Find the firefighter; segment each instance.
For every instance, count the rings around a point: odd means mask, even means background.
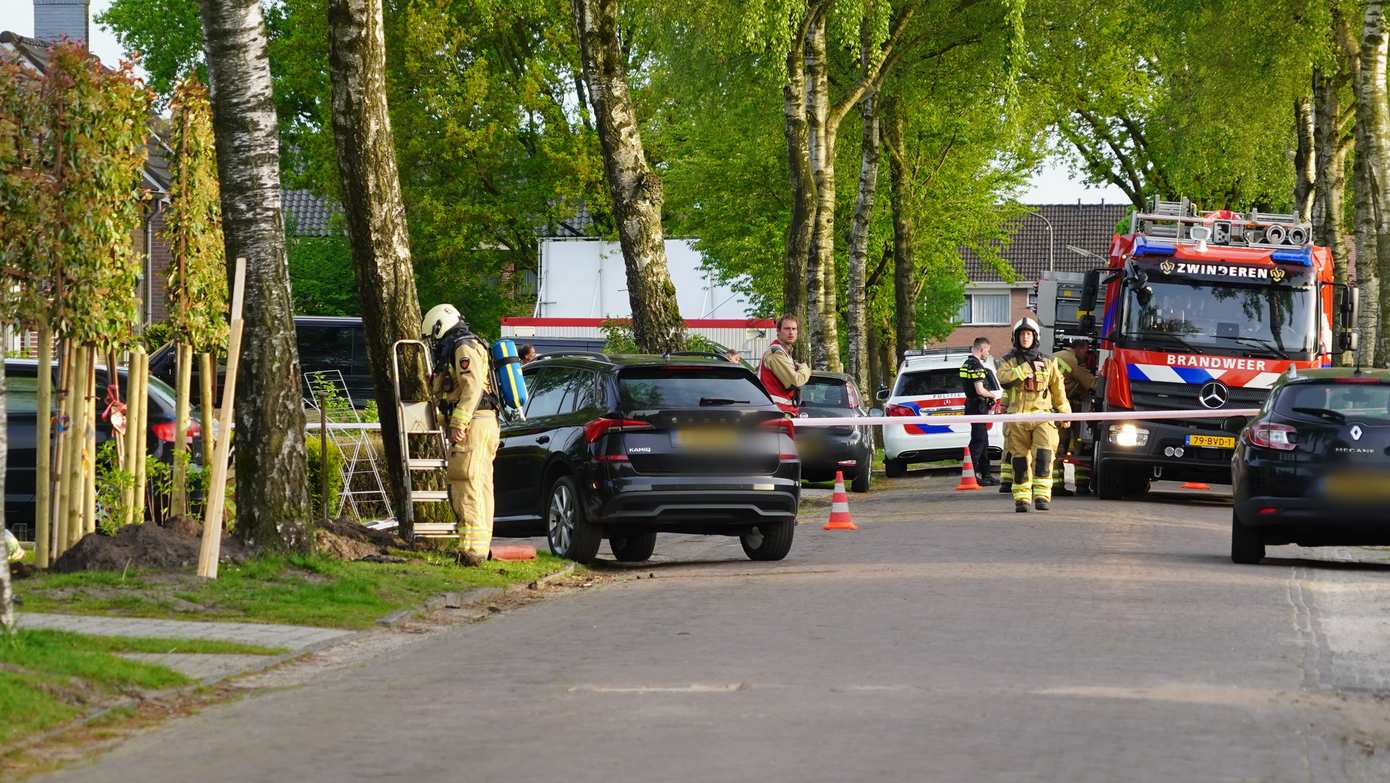
[[[457,309],[449,304],[439,304],[426,314],[421,325],[422,336],[435,354],[435,373],[431,380],[431,394],[447,420],[448,445],[447,472],[450,504],[461,527],[458,560],[464,566],[479,566],[489,558],[493,526],[493,460],[499,445],[498,403],[487,347],[481,339],[471,333]]]
[[[792,314],[784,314],[777,320],[777,337],[762,356],[759,368],[759,378],[774,403],[784,412],[795,415],[799,401],[799,389],[810,380],[811,370],[809,366],[795,361],[791,352],[798,337],[799,327],[796,317]]]
[[[1096,383],[1096,378],[1090,369],[1091,349],[1089,341],[1077,340],[1054,355],[1063,373],[1063,383],[1071,410],[1075,412],[1088,410],[1091,393]],[[1089,494],[1089,469],[1087,461],[1074,458],[1076,494]],[[1070,453],[1074,455],[1080,440],[1079,428],[1068,428],[1062,435],[1059,453],[1063,455]],[[1054,466],[1054,483],[1063,479],[1062,462],[1058,459]],[[1056,494],[1071,495],[1064,485],[1057,488]]]
[[[1013,350],[1006,355],[997,375],[1008,395],[1010,414],[1019,414],[1051,412],[1070,413],[1071,409],[1067,400],[1058,361],[1039,350],[1040,329],[1035,321],[1025,317],[1015,324],[1013,330]],[[1006,429],[1006,449],[1013,457],[1013,491],[1016,512],[1026,512],[1033,508],[1045,512],[1050,506],[1052,483],[1052,464],[1058,445],[1058,426],[1052,422],[1016,422]]]

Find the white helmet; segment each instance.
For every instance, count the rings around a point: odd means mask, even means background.
[[[1041,335],[1040,327],[1036,321],[1028,317],[1023,317],[1014,324],[1012,332],[1012,341],[1015,348],[1022,348],[1019,344],[1019,336],[1020,332],[1025,330],[1032,331],[1034,336],[1034,348],[1036,348]]]
[[[452,304],[444,303],[431,308],[425,315],[422,321],[421,328],[422,337],[426,339],[438,339],[451,330],[462,321],[462,316]]]

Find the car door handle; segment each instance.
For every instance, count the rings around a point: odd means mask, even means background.
[[[537,438],[537,444],[547,444],[550,440],[550,436],[544,435]]]

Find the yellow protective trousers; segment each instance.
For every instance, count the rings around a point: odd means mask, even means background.
[[[1006,432],[1006,450],[1011,454],[1013,469],[1012,493],[1015,501],[1031,502],[1036,499],[1050,501],[1053,482],[1052,467],[1058,445],[1058,432],[1056,424],[1052,422],[1012,423]]]
[[[450,444],[447,466],[450,503],[460,527],[461,541],[459,549],[486,558],[490,550],[494,518],[493,460],[499,445],[499,426],[496,411],[480,410],[475,412],[466,430],[464,441]]]

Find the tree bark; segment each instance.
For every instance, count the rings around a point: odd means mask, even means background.
[[[393,342],[418,337],[421,317],[386,94],[386,65],[382,0],[330,0],[328,6],[334,135],[357,288],[365,328],[386,457],[388,488],[398,521],[412,518],[406,511],[407,464],[400,448],[399,427],[390,374]],[[414,373],[417,377],[401,380],[403,389],[425,387],[424,373]]]
[[[833,263],[833,242],[834,180],[833,165],[833,134],[828,135],[829,89],[826,43],[826,20],[823,15],[810,29],[804,43],[804,67],[806,75],[806,113],[807,119],[809,163],[815,190],[815,207],[807,264],[806,288],[807,320],[805,330],[809,338],[813,367],[825,369],[830,367],[831,348],[828,344],[827,320],[834,321],[834,311],[826,311],[826,266]]]
[[[0,504],[0,634],[11,634],[15,627],[15,621],[8,549],[5,545],[5,537],[6,523],[3,504]],[[4,495],[8,451],[7,396],[5,370],[5,362],[0,361],[0,496]],[[9,325],[0,325],[0,345],[8,346]],[[41,372],[47,372],[47,367],[40,367]]]
[[[235,402],[237,537],[248,543],[273,549],[291,548],[306,551],[311,547],[300,371],[292,312],[281,202],[277,124],[267,52],[267,34],[260,0],[199,0],[211,92],[224,237],[230,279],[238,256],[247,260],[244,306],[245,333]]]
[[[1348,281],[1348,252],[1346,231],[1343,225],[1346,156],[1348,150],[1340,124],[1342,105],[1340,90],[1345,82],[1343,73],[1329,74],[1317,68],[1313,75],[1315,130],[1315,164],[1319,174],[1316,181],[1317,205],[1314,211],[1314,227],[1315,241],[1320,245],[1331,248],[1334,257],[1335,281],[1343,283]]]
[[[787,148],[789,177],[792,200],[792,213],[786,237],[783,271],[783,311],[795,315],[806,337],[798,341],[794,352],[799,361],[810,362],[809,317],[806,299],[808,287],[808,264],[816,214],[815,180],[812,172],[806,104],[806,79],[804,65],[804,45],[810,30],[827,10],[829,2],[817,1],[806,6],[786,58],[783,91],[783,129]]]
[[[1363,313],[1373,312],[1379,315],[1379,302],[1388,282],[1384,278],[1390,274],[1390,204],[1386,201],[1390,184],[1390,107],[1387,103],[1386,69],[1388,36],[1381,2],[1367,2],[1364,12],[1356,90],[1357,98],[1357,120],[1359,137],[1358,158],[1365,158],[1364,177],[1375,237],[1375,260],[1358,258],[1358,276],[1362,289],[1360,305]],[[1377,318],[1372,351],[1363,353],[1374,364],[1382,364],[1390,353],[1390,334],[1386,328],[1386,319]],[[1360,281],[1360,272],[1373,270],[1379,281]],[[1361,340],[1367,340],[1369,335],[1363,334]]]
[[[869,351],[865,310],[867,298],[866,278],[869,226],[875,201],[879,170],[879,125],[877,95],[867,95],[860,105],[862,121],[861,150],[861,164],[858,189],[849,238],[847,335],[848,339],[848,371],[862,390],[869,386]],[[867,39],[863,44],[862,58],[867,69],[869,53]]]
[[[905,351],[917,346],[915,293],[915,235],[908,198],[909,183],[906,168],[906,150],[902,136],[904,122],[897,99],[884,101],[882,126],[884,146],[888,154],[890,173],[890,197],[893,227],[893,248],[895,312],[895,356],[894,369],[902,361]]]
[[[684,348],[684,327],[667,264],[661,216],[663,197],[661,179],[647,164],[625,71],[625,62],[618,35],[618,0],[572,0],[577,36],[589,98],[595,112],[606,175],[626,266],[634,341],[640,350],[659,354]]]
[[[1316,165],[1316,133],[1313,100],[1312,96],[1301,96],[1295,99],[1294,108],[1296,140],[1295,159],[1295,182],[1294,193],[1295,211],[1300,221],[1309,223],[1313,218],[1313,207],[1317,189],[1318,171]]]

